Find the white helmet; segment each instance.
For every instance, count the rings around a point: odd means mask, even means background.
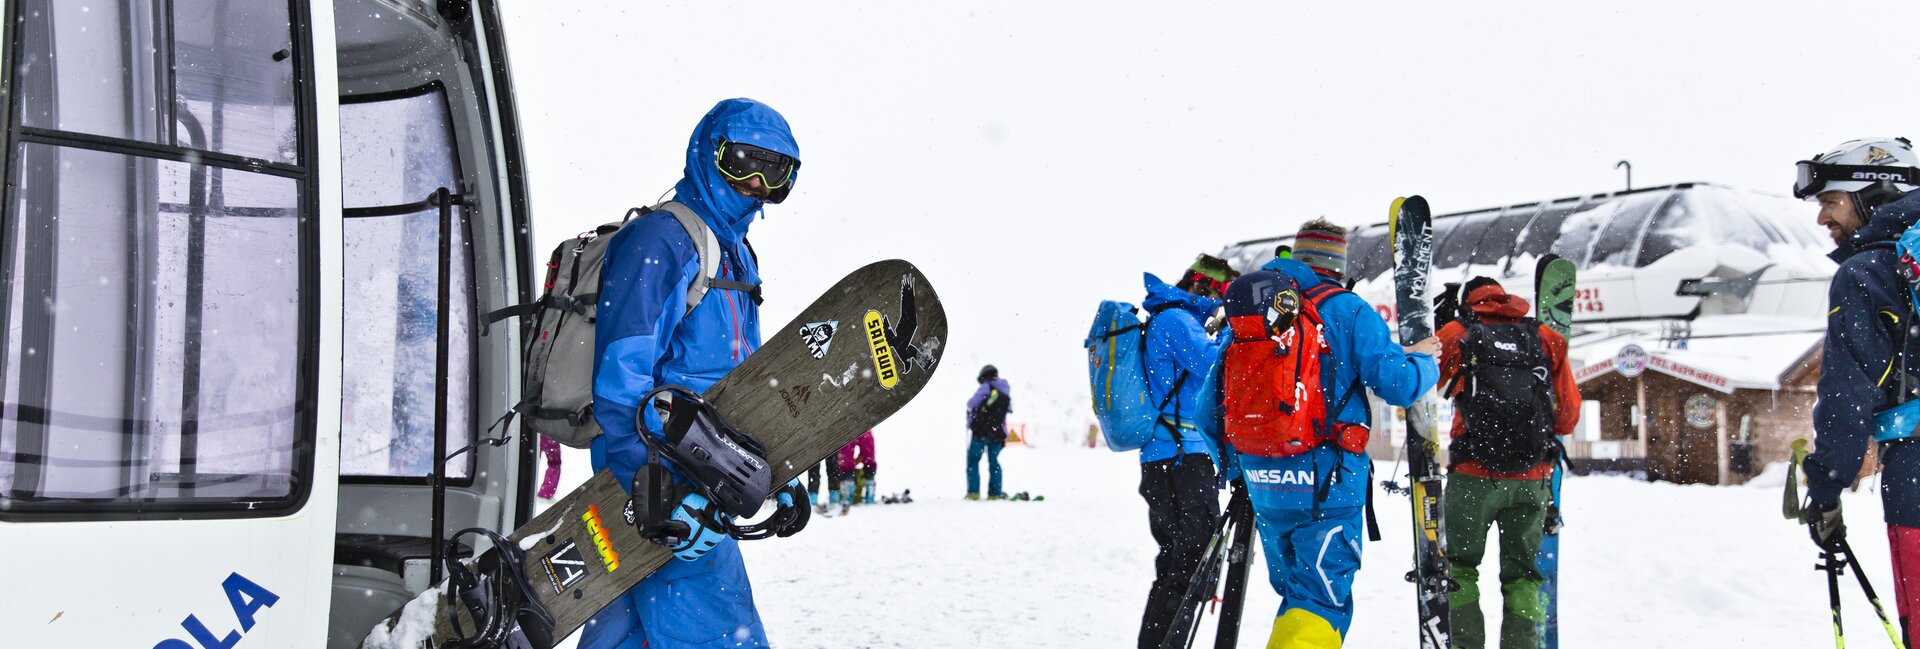
[[[1890,201],[1906,193],[1920,188],[1920,157],[1906,138],[1868,138],[1849,141],[1828,152],[1798,163],[1794,194],[1798,199],[1813,200],[1823,192],[1840,191],[1854,193],[1856,205],[1864,212]]]

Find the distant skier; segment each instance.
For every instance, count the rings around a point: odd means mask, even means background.
[[[1185,645],[1188,628],[1174,628],[1188,583],[1199,566],[1220,510],[1217,494],[1215,459],[1193,423],[1200,384],[1208,373],[1216,350],[1205,325],[1219,307],[1217,299],[1235,273],[1220,260],[1203,254],[1186,271],[1176,288],[1149,273],[1144,276],[1146,295],[1141,304],[1150,315],[1146,322],[1144,363],[1148,387],[1147,402],[1160,406],[1160,416],[1152,439],[1140,448],[1141,477],[1139,492],[1147,504],[1150,531],[1159,548],[1155,561],[1155,577],[1148,595],[1137,640],[1140,649],[1159,647],[1171,630],[1177,646]]]
[[[869,504],[873,503],[874,479],[877,468],[873,431],[869,430],[837,451],[835,459],[841,476],[839,490],[841,496],[842,514],[848,513],[853,504]]]
[[[1813,541],[1824,550],[1837,550],[1845,537],[1839,494],[1859,476],[1869,440],[1880,439],[1881,489],[1893,563],[1896,603],[1907,646],[1915,646],[1910,621],[1920,610],[1920,448],[1912,440],[1912,429],[1877,429],[1875,415],[1905,404],[1910,407],[1920,360],[1913,343],[1915,318],[1899,257],[1892,244],[1920,219],[1920,158],[1905,138],[1850,140],[1831,151],[1799,163],[1794,196],[1819,203],[1817,223],[1827,229],[1838,247],[1830,256],[1840,264],[1829,283],[1829,312],[1813,423],[1817,448],[1802,464],[1809,484],[1806,518]]]
[[[980,500],[980,485],[979,463],[984,455],[989,468],[988,500],[1000,500],[1007,497],[1003,490],[1003,473],[998,457],[1006,442],[1006,417],[1012,410],[1008,383],[999,377],[997,368],[992,365],[985,365],[977,377],[978,388],[967,404],[967,424],[971,437],[967,454],[967,500]]]
[[[1222,482],[1244,479],[1249,492],[1272,586],[1283,598],[1267,648],[1327,649],[1341,646],[1355,612],[1352,585],[1360,565],[1370,487],[1371,460],[1364,450],[1372,428],[1367,388],[1391,405],[1409,406],[1436,383],[1439,341],[1432,337],[1407,347],[1396,344],[1386,323],[1368,302],[1343,288],[1347,230],[1317,218],[1301,226],[1289,258],[1275,258],[1228,289],[1229,333],[1222,336],[1221,360],[1207,376],[1197,420],[1222,455]],[[1227,442],[1229,415],[1245,425],[1274,417],[1275,412],[1245,412],[1248,395],[1228,394],[1224,387],[1231,382],[1252,386],[1244,377],[1258,368],[1231,368],[1224,358],[1234,345],[1264,343],[1279,319],[1301,317],[1311,305],[1326,347],[1317,358],[1318,377],[1289,378],[1290,388],[1314,381],[1319,385],[1319,404],[1305,401],[1314,395],[1283,395],[1295,411],[1324,406],[1332,424],[1299,441],[1304,449],[1283,442],[1265,455],[1244,451]],[[1298,287],[1291,300],[1247,299],[1248,289],[1261,282]],[[1288,345],[1305,345],[1299,338],[1289,338]]]
[[[593,469],[611,468],[619,484],[628,486],[650,453],[639,435],[663,435],[658,409],[639,403],[657,385],[679,385],[699,393],[717,382],[761,345],[757,290],[759,271],[744,236],[766,202],[781,202],[792,188],[799,166],[797,145],[784,118],[770,107],[746,98],[721,101],[700,121],[687,148],[684,176],[676,186],[674,200],[690,208],[720,240],[720,281],[690,313],[684,287],[701,272],[696,244],[674,217],[662,211],[645,216],[616,233],[605,258],[596,332],[593,413],[604,432],[591,443]],[[676,557],[593,617],[583,629],[581,649],[764,647],[768,645],[737,542],[698,517],[690,517],[695,529],[685,543],[674,548]],[[699,510],[706,502],[696,492],[682,500],[686,509]]]
[[[1499,559],[1503,612],[1498,645],[1503,649],[1537,649],[1540,645],[1539,628],[1547,616],[1537,592],[1543,578],[1535,564],[1552,498],[1550,479],[1561,450],[1554,437],[1572,432],[1579,418],[1581,400],[1567,356],[1567,340],[1549,327],[1527,317],[1529,302],[1508,293],[1493,279],[1478,276],[1465,284],[1465,312],[1436,332],[1443,348],[1440,360],[1440,383],[1456,405],[1451,431],[1452,464],[1444,491],[1443,524],[1451,575],[1461,588],[1449,595],[1452,646],[1458,649],[1481,649],[1487,642],[1478,581],[1490,524],[1499,525]]]

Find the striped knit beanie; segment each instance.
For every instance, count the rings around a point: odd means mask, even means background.
[[[1343,277],[1347,258],[1347,229],[1329,222],[1322,218],[1317,218],[1302,225],[1293,243],[1292,258],[1308,265],[1325,274],[1329,274],[1337,278]]]

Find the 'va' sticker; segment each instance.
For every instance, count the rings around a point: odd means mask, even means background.
[[[814,359],[824,359],[829,351],[832,340],[838,328],[838,321],[829,321],[809,323],[800,328],[799,333]]]
[[[577,545],[571,540],[567,540],[555,551],[541,560],[555,593],[560,594],[586,576],[585,562]]]

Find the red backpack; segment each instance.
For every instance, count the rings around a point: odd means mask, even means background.
[[[1302,454],[1324,443],[1332,443],[1345,450],[1360,454],[1365,448],[1369,431],[1363,426],[1336,423],[1331,419],[1321,374],[1330,350],[1322,331],[1323,323],[1319,310],[1325,300],[1346,290],[1330,284],[1320,284],[1300,293],[1290,280],[1283,280],[1268,298],[1257,300],[1258,311],[1245,308],[1233,309],[1235,296],[1229,296],[1229,327],[1233,334],[1224,359],[1223,380],[1226,439],[1240,452],[1267,457],[1288,457]],[[1352,385],[1333,410],[1337,413],[1360,387]]]

